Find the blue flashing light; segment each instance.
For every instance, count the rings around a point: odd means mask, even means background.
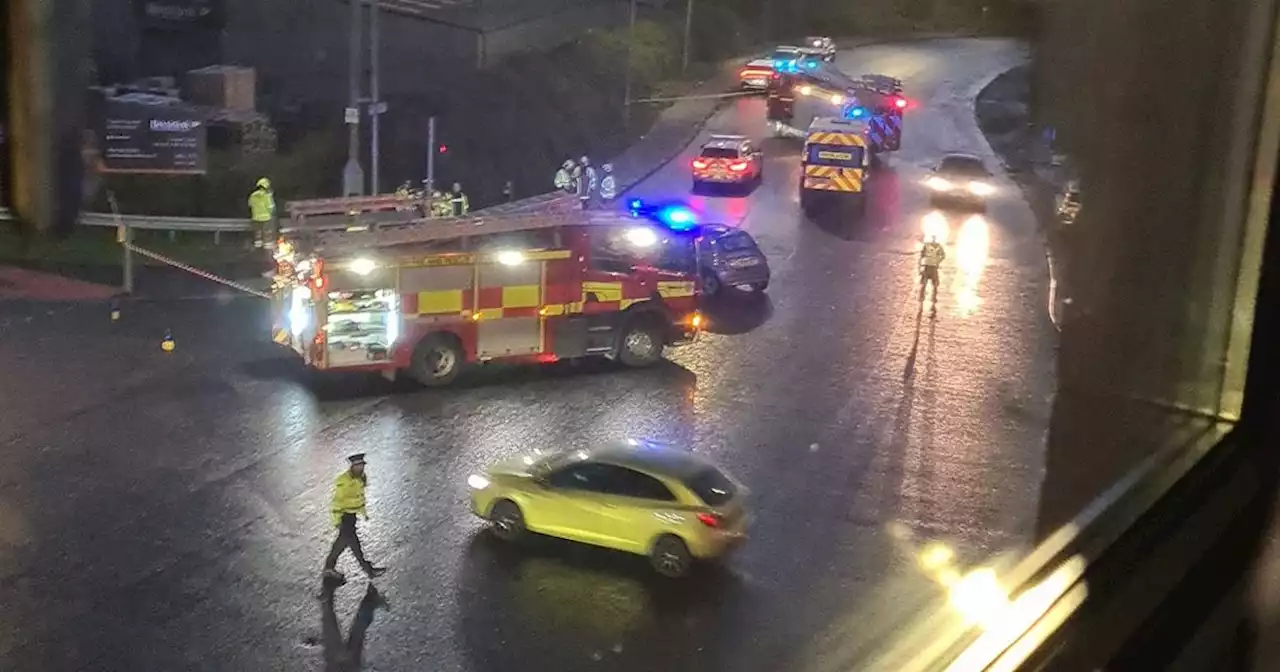
[[[634,199],[628,202],[629,209],[634,213],[636,213],[643,209],[643,202],[639,199]]]
[[[805,64],[806,68],[813,69],[817,67],[817,63],[813,61],[806,61]]]
[[[865,116],[866,112],[865,108],[858,106],[851,106],[845,109],[845,117],[851,119],[859,119]]]
[[[696,217],[692,211],[682,206],[668,206],[657,213],[659,220],[673,230],[687,230],[693,227],[696,223]]]

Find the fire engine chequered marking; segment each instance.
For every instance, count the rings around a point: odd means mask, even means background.
[[[460,313],[463,309],[463,290],[442,290],[440,291],[423,291],[417,293],[417,314],[433,314]]]
[[[533,308],[539,305],[541,298],[541,289],[539,285],[522,285],[520,286],[507,286],[502,288],[502,296],[501,300],[503,308]]]

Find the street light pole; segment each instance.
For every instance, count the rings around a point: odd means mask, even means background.
[[[383,111],[383,104],[380,98],[380,50],[379,27],[380,0],[370,0],[370,42],[371,76],[370,92],[371,102],[370,108],[371,122],[371,193],[376,195],[381,193],[380,182],[380,117]]]
[[[625,70],[625,83],[623,113],[624,126],[629,126],[632,84],[632,70],[634,46],[635,26],[637,15],[637,0],[630,0],[630,12],[628,36],[627,56]]]
[[[349,57],[349,103],[344,115],[344,120],[349,130],[348,157],[343,172],[343,188],[345,196],[362,195],[364,187],[364,175],[359,160],[359,105],[362,55],[361,24],[362,7],[360,0],[349,0],[351,7]]]
[[[687,0],[684,33],[681,74],[686,76],[689,65],[691,46],[691,29],[693,14],[693,0]]]

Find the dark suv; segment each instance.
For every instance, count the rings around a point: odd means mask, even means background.
[[[770,272],[765,256],[749,233],[739,229],[717,224],[709,224],[702,228],[699,251],[704,296],[713,297],[722,293],[726,287],[744,288],[754,292],[762,292],[769,286]]]

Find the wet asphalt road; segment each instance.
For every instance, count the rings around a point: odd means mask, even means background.
[[[925,204],[920,178],[939,152],[955,148],[990,155],[972,118],[971,99],[983,82],[1019,60],[1015,45],[991,41],[937,41],[873,47],[840,54],[842,68],[900,76],[914,101],[902,149],[878,177],[865,222],[807,222],[796,208],[797,146],[768,139],[765,183],[746,198],[694,198],[695,206],[753,233],[769,256],[774,276],[765,301],[729,301],[710,311],[716,332],[647,371],[621,371],[607,365],[485,370],[459,389],[429,392],[364,378],[339,378],[311,386],[267,343],[264,307],[252,301],[137,304],[113,326],[101,306],[58,308],[7,306],[0,320],[0,443],[8,452],[0,490],[0,670],[336,670],[365,588],[361,578],[338,590],[332,615],[316,597],[316,574],[329,540],[328,489],[346,453],[369,452],[371,521],[362,528],[367,551],[393,570],[377,582],[390,608],[375,610],[363,637],[363,670],[801,670],[883,636],[939,588],[916,567],[914,553],[927,539],[948,543],[966,567],[1024,543],[1032,532],[1054,376],[1043,254],[1029,208],[1006,180],[985,221],[951,235],[937,320],[918,316],[913,270]],[[729,564],[676,584],[653,577],[642,560],[550,541],[512,549],[492,541],[465,509],[465,476],[487,463],[528,447],[567,448],[628,434],[687,444],[719,461],[752,488],[756,523],[751,540]],[[763,101],[744,98],[717,114],[708,128],[763,136]],[[674,197],[689,193],[686,155],[635,189],[643,196]],[[164,356],[157,345],[165,327],[173,328],[179,349]]]

